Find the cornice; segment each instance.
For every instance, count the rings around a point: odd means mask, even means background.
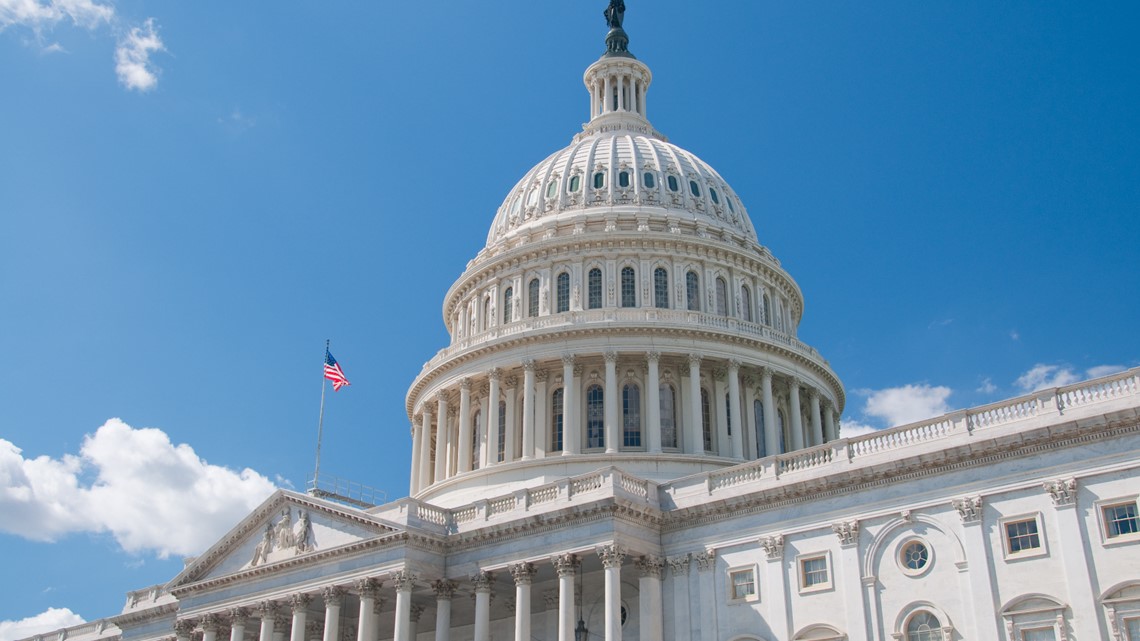
[[[133,624],[160,619],[172,614],[176,614],[179,609],[179,605],[177,601],[172,602],[152,607],[141,611],[124,613],[106,618],[106,621],[117,626],[121,629],[127,624]]]

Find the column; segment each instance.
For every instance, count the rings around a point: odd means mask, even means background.
[[[528,359],[523,362],[524,373],[523,394],[522,443],[522,460],[532,460],[535,455],[535,419],[535,363],[533,359]]]
[[[819,445],[824,443],[824,437],[822,425],[821,415],[820,396],[818,390],[810,389],[809,398],[811,417],[811,423],[812,445]]]
[[[290,623],[290,617],[283,613],[280,608],[274,618],[274,630],[272,635],[273,641],[286,641],[286,637],[288,633],[288,627]]]
[[[307,625],[307,610],[311,599],[310,595],[303,593],[290,595],[290,604],[292,612],[292,620],[290,641],[309,641],[305,637]],[[214,641],[211,639],[203,639],[203,641]]]
[[[779,432],[776,417],[776,412],[772,390],[772,378],[773,374],[770,368],[766,367],[761,369],[762,397],[764,420],[764,436],[767,455],[771,455],[783,453],[781,446],[781,436]]]
[[[670,571],[673,588],[673,605],[674,627],[673,638],[677,641],[689,641],[691,637],[690,604],[688,575],[690,562],[689,554],[679,556],[669,557],[667,561],[670,567]],[[787,637],[776,637],[781,639]]]
[[[432,445],[432,411],[430,403],[424,402],[422,408],[422,426],[423,444],[421,448],[420,483],[419,491],[421,491],[432,485],[433,471],[431,463]]]
[[[621,587],[620,574],[624,553],[623,549],[615,544],[598,547],[597,552],[602,561],[604,569],[605,585],[604,599],[605,607],[604,641],[621,641]]]
[[[373,633],[370,641],[380,641],[380,626],[381,616],[386,599],[378,594],[372,609],[373,615]]]
[[[509,570],[516,583],[515,610],[515,639],[525,641],[531,639],[531,586],[536,567],[530,563],[518,563],[510,566]]]
[[[691,353],[688,357],[690,369],[689,376],[689,423],[685,432],[689,437],[689,442],[685,453],[704,454],[703,425],[701,403],[700,372],[701,355]]]
[[[414,641],[418,638],[418,623],[425,609],[424,606],[412,603],[410,607],[409,620],[409,640]]]
[[[791,449],[794,450],[804,449],[804,432],[802,422],[801,408],[799,392],[801,382],[798,378],[792,377],[789,383],[790,412],[792,443]]]
[[[621,435],[619,427],[619,416],[618,409],[620,405],[620,399],[618,393],[616,367],[617,353],[607,351],[604,355],[605,363],[605,386],[604,427],[605,453],[614,453],[618,452]]]
[[[564,417],[563,456],[580,453],[581,442],[580,425],[578,420],[579,412],[577,397],[577,383],[575,375],[574,355],[566,355],[562,356],[564,390],[563,405]]]
[[[743,433],[747,422],[741,410],[739,376],[740,360],[730,360],[727,373],[729,389],[729,409],[733,426],[732,434],[730,436],[732,452],[732,457],[739,460],[744,458],[743,447]]]
[[[518,440],[517,436],[518,427],[516,407],[517,403],[518,381],[516,376],[508,376],[505,381],[505,402],[506,414],[505,427],[506,437],[504,447],[504,462],[510,462],[515,460],[515,447]]]
[[[714,579],[716,564],[715,550],[708,550],[693,554],[692,558],[696,562],[698,571],[699,597],[697,601],[700,612],[700,627],[704,638],[718,639],[716,612],[717,602]]]
[[[237,607],[229,610],[231,621],[231,628],[230,641],[244,641],[245,629],[249,612],[246,608]]]
[[[333,586],[324,588],[322,595],[325,605],[325,619],[323,641],[341,641],[339,634],[339,623],[343,592],[340,588]]]
[[[647,359],[646,402],[648,449],[650,453],[662,453],[661,430],[659,364],[659,352],[651,351],[646,354]]]
[[[995,602],[994,594],[989,571],[988,544],[983,523],[982,497],[978,495],[953,500],[953,504],[961,519],[963,526],[963,536],[970,589],[970,605],[972,606],[976,629],[967,637],[980,639],[987,638],[1002,639],[1002,631],[996,613],[999,606]],[[1080,606],[1073,602],[1074,612]],[[1097,638],[1095,634],[1086,638]],[[1083,633],[1078,638],[1085,639]]]
[[[640,641],[659,641],[664,638],[663,629],[662,576],[664,562],[661,557],[651,555],[640,557],[637,561],[640,576],[639,583],[639,593]]]
[[[558,592],[558,632],[557,641],[574,641],[575,615],[574,609],[575,603],[575,587],[574,582],[580,563],[578,556],[571,554],[560,554],[552,557],[551,561],[558,576],[559,587]]]
[[[392,578],[394,582],[396,591],[395,621],[394,628],[394,641],[411,641],[411,591],[417,576],[405,570],[400,570],[393,574]]]
[[[757,431],[763,423],[763,417],[755,415],[756,378],[746,374],[742,379],[742,413],[745,418],[742,422],[743,444],[746,460],[754,460],[760,457],[759,448],[759,441],[764,437]]]
[[[499,462],[498,456],[500,412],[500,384],[501,372],[497,367],[489,371],[489,392],[487,430],[488,435],[487,442],[488,455],[487,459],[490,466]]]
[[[213,614],[207,614],[202,617],[201,625],[203,632],[202,641],[217,641],[217,634],[220,626],[220,622],[217,615]]]
[[[824,435],[827,442],[837,440],[838,436],[835,429],[835,414],[830,401],[824,403],[823,416]]]
[[[865,614],[864,593],[859,563],[859,535],[860,525],[858,520],[833,523],[832,528],[838,539],[840,546],[838,563],[841,573],[834,573],[833,583],[838,589],[841,583],[847,587],[838,590],[842,596],[847,624],[848,641],[868,641],[868,622]]]
[[[784,551],[784,537],[778,534],[761,538],[759,542],[764,550],[767,561],[766,576],[771,596],[768,600],[768,622],[774,639],[790,639],[789,628],[789,620],[790,610],[784,606],[791,601],[787,592],[786,581],[786,574],[783,555]]]
[[[423,440],[422,435],[422,427],[414,417],[413,420],[412,428],[413,450],[409,486],[409,492],[413,495],[418,491],[419,487],[421,449]]]
[[[617,80],[618,109],[620,111],[626,110],[624,91],[624,76],[618,75]]]
[[[494,577],[493,572],[481,571],[471,577],[475,592],[475,605],[474,634],[473,641],[490,641],[490,623],[489,612],[492,588]]]
[[[1081,514],[1077,508],[1077,482],[1075,478],[1046,481],[1042,486],[1050,496],[1056,511],[1056,521],[1061,544],[1055,546],[1060,556],[1073,614],[1072,624],[1075,638],[1080,640],[1087,639],[1106,638],[1099,625],[1097,598],[1092,588],[1088,568],[1092,567],[1092,560],[1087,557],[1088,542],[1086,538],[1088,534],[1081,521]]]
[[[470,395],[472,382],[470,378],[463,378],[460,382],[459,434],[458,439],[458,462],[457,469],[459,473],[471,471],[471,464],[473,451],[471,417],[471,402]]]
[[[436,484],[445,480],[447,475],[447,449],[448,434],[447,423],[448,407],[446,393],[442,389],[437,393],[436,433],[436,456],[434,472]]]
[[[175,631],[175,641],[191,641],[193,634],[195,625],[194,622],[188,619],[179,619],[175,621],[173,628]]]
[[[435,630],[435,641],[449,641],[449,636],[451,624],[451,609],[452,599],[457,588],[457,584],[452,581],[442,579],[434,582],[433,587],[437,602]]]
[[[374,580],[366,578],[357,581],[355,587],[359,596],[359,610],[357,632],[357,641],[373,641],[377,624],[374,615],[374,608],[378,586]]]
[[[611,77],[607,75],[604,79],[603,97],[602,108],[602,113],[609,113],[612,109],[612,104]]]
[[[273,641],[273,636],[275,624],[275,618],[277,611],[277,606],[275,602],[271,601],[264,601],[257,604],[255,611],[257,615],[261,619],[260,626],[259,641]]]

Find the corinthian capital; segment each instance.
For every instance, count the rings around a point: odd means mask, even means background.
[[[620,546],[616,544],[610,544],[597,547],[596,551],[605,568],[611,568],[620,567],[624,559],[625,555],[624,549]]]
[[[580,565],[580,560],[575,554],[562,554],[551,556],[551,562],[555,569],[558,576],[562,577],[575,575]]]
[[[530,585],[534,576],[536,569],[533,564],[524,562],[510,565],[509,570],[517,585]]]

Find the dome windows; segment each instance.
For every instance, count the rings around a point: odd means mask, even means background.
[[[664,267],[659,267],[654,270],[654,306],[658,308],[665,309],[669,308],[669,297],[668,272]]]
[[[581,177],[577,174],[572,175],[569,181],[568,191],[571,193],[577,193],[580,188]]]
[[[603,189],[605,185],[605,172],[599,171],[594,173],[593,178],[593,189],[598,190]]]
[[[588,309],[597,309],[602,307],[602,274],[600,268],[593,268],[588,273]]]
[[[621,307],[636,307],[636,280],[634,268],[626,266],[621,269]]]
[[[648,189],[655,189],[655,177],[653,173],[648,171],[643,174],[643,180],[644,186]]]
[[[557,190],[557,179],[553,179],[548,182],[546,193],[546,198],[550,199],[555,197]]]
[[[691,311],[700,311],[700,303],[699,278],[695,271],[689,271],[686,275],[686,287],[687,309]]]
[[[696,181],[690,179],[689,183],[690,191],[693,197],[699,198],[701,195],[700,191],[700,187]]]
[[[679,182],[676,176],[670,175],[667,178],[667,185],[669,190],[673,192],[679,192]]]
[[[532,278],[528,285],[528,317],[537,317],[539,313],[539,304],[540,282],[538,278]]]
[[[716,189],[710,187],[709,191],[710,197],[713,203],[719,205],[720,201]]]
[[[567,272],[562,272],[557,276],[556,285],[556,311],[560,313],[569,311],[570,277]]]
[[[503,309],[503,322],[504,324],[512,322],[512,313],[513,291],[512,287],[507,287],[504,292],[502,309]]]
[[[630,175],[628,171],[624,171],[619,172],[618,177],[619,187],[624,188],[628,188],[630,185]]]

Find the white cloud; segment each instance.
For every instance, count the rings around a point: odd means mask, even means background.
[[[0,641],[10,641],[85,623],[84,619],[67,608],[48,608],[47,610],[34,616],[19,620],[6,620],[0,621]]]
[[[1030,392],[1048,388],[1067,385],[1082,380],[1080,376],[1067,366],[1036,364],[1036,365],[1016,379],[1014,383],[1017,387],[1026,392]]]
[[[121,84],[128,89],[144,92],[153,89],[157,84],[157,70],[150,60],[151,53],[166,50],[156,31],[154,19],[147,19],[141,27],[134,27],[119,41],[115,54],[117,75]]]
[[[1011,330],[1009,333],[1009,337],[1014,341],[1019,341],[1020,339],[1020,333],[1016,330]]]
[[[854,420],[842,420],[840,427],[840,438],[852,438],[876,432],[882,429]]]
[[[93,29],[105,23],[111,23],[115,14],[113,6],[90,0],[0,0],[0,30],[15,25],[23,26],[37,33],[45,29],[50,29],[66,18],[76,25],[84,28]]]
[[[976,392],[984,394],[992,394],[998,391],[998,387],[992,383],[991,378],[987,377],[982,380],[980,386],[976,390]]]
[[[940,415],[949,411],[947,400],[953,390],[944,386],[933,386],[924,384],[910,384],[898,387],[864,391],[868,397],[863,411],[865,415],[882,419],[890,426],[894,426],[913,422]]]
[[[95,533],[110,532],[125,551],[133,553],[152,552],[160,556],[198,554],[276,489],[269,479],[248,468],[238,471],[204,462],[188,444],[173,445],[165,433],[155,428],[135,429],[113,418],[85,438],[78,455],[66,455],[59,459],[44,456],[26,460],[17,446],[0,438],[0,514],[0,530],[34,540],[52,541],[64,535],[79,532]]]
[[[1089,378],[1097,378],[1114,374],[1124,371],[1128,368],[1120,365],[1099,365],[1088,369],[1086,373]]]

